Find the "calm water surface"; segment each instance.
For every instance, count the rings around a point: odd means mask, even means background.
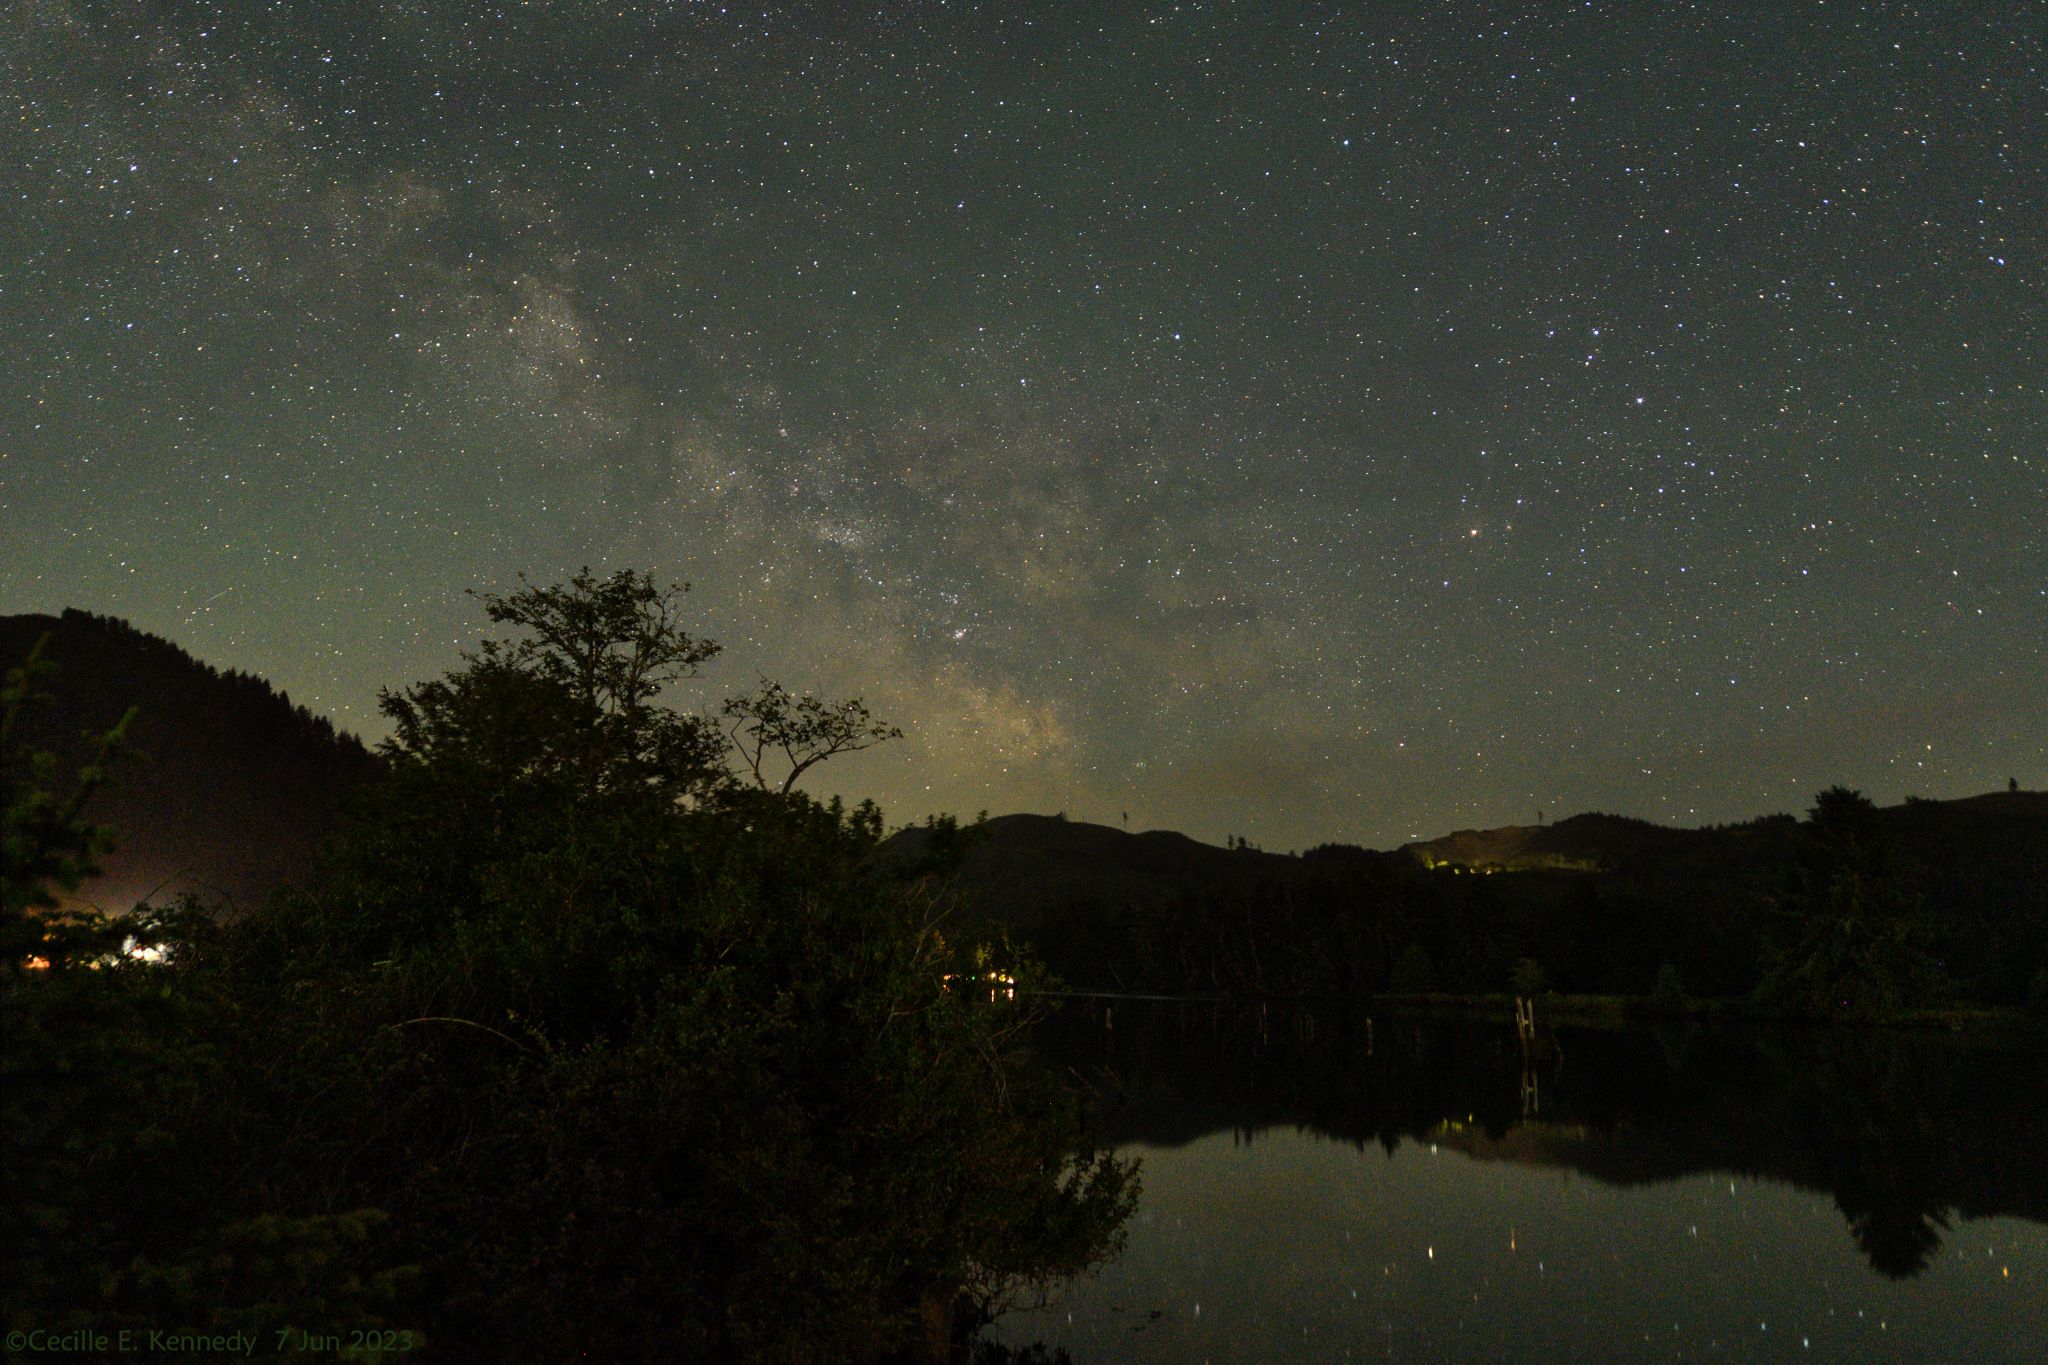
[[[2048,1362],[2048,1057],[2035,1050],[1875,1031],[1546,1031],[1526,1050],[1510,1026],[1343,1017],[1325,1010],[1095,1003],[1067,1011],[1047,1045],[1103,1089],[1107,1140],[1144,1161],[1144,1196],[1123,1258],[1045,1307],[1004,1318],[997,1337],[1067,1348],[1078,1365],[1106,1362],[1699,1360]]]

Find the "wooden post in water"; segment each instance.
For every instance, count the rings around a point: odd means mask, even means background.
[[[1517,996],[1515,1000],[1515,1013],[1518,1038],[1522,1055],[1521,1098],[1524,1119],[1534,1117],[1540,1112],[1540,1100],[1533,1051],[1536,1041],[1534,998]]]

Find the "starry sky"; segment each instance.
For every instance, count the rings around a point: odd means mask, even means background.
[[[13,0],[0,11],[0,611],[85,609],[122,616],[220,666],[251,669],[374,740],[377,689],[444,673],[485,624],[465,592],[634,566],[689,583],[696,622],[727,649],[681,703],[708,703],[763,676],[868,702],[910,737],[819,770],[811,789],[875,795],[898,822],[936,810],[1036,810],[1287,847],[1403,839],[1595,808],[1688,825],[1800,808],[1837,780],[1889,801],[2048,781],[2048,14],[2026,4],[987,4],[161,3]]]

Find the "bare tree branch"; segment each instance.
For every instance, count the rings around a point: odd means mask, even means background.
[[[758,692],[727,699],[721,710],[732,726],[725,733],[758,788],[788,793],[801,775],[819,763],[838,754],[857,752],[902,736],[900,728],[877,720],[859,698],[831,704],[810,693],[792,694],[780,684],[764,679]],[[770,750],[780,751],[788,767],[779,784],[772,785],[764,764]]]

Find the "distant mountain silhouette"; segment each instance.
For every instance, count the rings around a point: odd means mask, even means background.
[[[1661,826],[1638,819],[1595,813],[1574,816],[1554,824],[1459,831],[1436,839],[1404,845],[1404,850],[1429,866],[1478,871],[1591,871],[1617,873],[1669,872],[1678,867],[1697,870],[1776,855],[1796,823],[1790,815],[1766,816],[1740,825],[1687,829]],[[1882,828],[1910,852],[1944,863],[1956,860],[1955,838],[1973,833],[1991,835],[1987,851],[2014,846],[2010,836],[2048,820],[2048,792],[2003,791],[1944,801],[1914,799],[1879,811]]]
[[[1756,944],[1784,889],[1801,831],[1794,815],[1771,815],[1738,825],[1686,830],[1595,812],[1543,825],[1460,831],[1386,852],[1331,843],[1295,856],[1207,844],[1169,830],[1134,833],[1050,815],[1000,815],[976,829],[949,880],[965,921],[997,920],[1033,942],[1077,984],[1177,983],[1181,989],[1314,992],[1382,988],[1391,958],[1411,943],[1427,945],[1448,989],[1498,989],[1499,958],[1527,952],[1544,958],[1556,985],[1647,990],[1660,956],[1677,961],[1695,991],[1733,991],[1754,980]],[[0,667],[17,664],[42,634],[51,634],[55,702],[31,712],[27,740],[76,761],[85,751],[84,733],[107,729],[132,705],[140,711],[130,739],[139,756],[121,764],[92,814],[115,828],[119,845],[81,897],[110,911],[189,889],[245,908],[307,874],[349,791],[377,774],[380,763],[361,743],[252,675],[215,670],[169,642],[114,619],[69,609],[61,615],[0,616]],[[1952,975],[2016,1000],[2048,932],[2048,792],[2006,791],[1947,801],[1910,800],[1877,813],[1881,830],[1923,894]],[[906,867],[942,850],[929,827],[893,835],[883,856]],[[1310,969],[1342,959],[1334,974]]]
[[[1013,814],[991,818],[981,825],[953,881],[974,916],[996,919],[1027,934],[1037,930],[1047,909],[1078,902],[1111,906],[1165,901],[1180,894],[1223,888],[1248,889],[1268,880],[1289,876],[1295,859],[1250,849],[1225,849],[1168,830],[1132,834],[1107,826],[1036,814]],[[932,836],[928,828],[912,827],[891,837],[889,855],[908,864],[923,858]]]
[[[1168,830],[1130,834],[1108,826],[1029,813],[988,819],[954,877],[955,888],[973,909],[1028,932],[1048,906],[1080,902],[1110,907],[1165,903],[1183,895],[1283,885],[1345,873],[1393,877],[1415,872],[1584,874],[1603,880],[1734,880],[1775,883],[1791,852],[1798,822],[1789,814],[1764,816],[1742,824],[1687,829],[1602,813],[1584,813],[1552,824],[1460,831],[1386,852],[1332,843],[1295,856],[1207,844]],[[1951,800],[1918,800],[1879,810],[1881,826],[1907,858],[1968,889],[1990,880],[2022,883],[2048,872],[2040,857],[2048,832],[2048,792],[2002,791]],[[931,833],[915,826],[892,837],[892,850],[907,860],[920,856]]]
[[[1292,857],[1211,845],[1166,832],[1132,833],[1036,814],[997,817],[966,835],[966,852],[946,880],[963,928],[994,920],[1031,943],[1065,980],[1086,988],[1201,994],[1343,996],[1394,988],[1394,961],[1423,951],[1440,990],[1501,992],[1517,961],[1533,959],[1559,991],[1647,995],[1667,963],[1689,995],[1746,996],[1772,968],[1792,915],[1794,872],[1806,831],[1790,813],[1729,826],[1684,830],[1611,815],[1587,814],[1546,825],[1463,831],[1386,852],[1329,844]],[[1915,800],[1876,811],[1876,826],[1921,918],[1937,968],[1965,999],[2019,1004],[2048,955],[2048,793],[2009,791],[1946,801]],[[912,828],[893,837],[887,852],[914,865],[932,848],[933,831]]]
[[[1637,870],[1647,865],[1665,868],[1705,857],[1724,857],[1741,845],[1769,842],[1783,820],[1765,820],[1729,829],[1676,829],[1633,818],[1589,812],[1552,824],[1457,831],[1439,838],[1404,845],[1404,850],[1427,866],[1476,871],[1562,871],[1611,872]]]
[[[274,889],[304,877],[321,842],[334,829],[344,793],[376,774],[380,763],[361,743],[252,674],[219,671],[193,658],[180,647],[119,620],[68,609],[59,617],[31,613],[0,617],[0,667],[14,668],[46,632],[51,638],[47,656],[59,669],[48,685],[54,700],[32,708],[27,717],[28,746],[55,749],[69,773],[86,749],[82,734],[109,729],[131,705],[139,711],[128,737],[135,755],[115,766],[112,784],[95,798],[90,814],[115,830],[116,848],[104,861],[106,872],[83,887],[77,898],[109,911],[127,910],[140,898],[190,891],[243,909],[258,903]]]

